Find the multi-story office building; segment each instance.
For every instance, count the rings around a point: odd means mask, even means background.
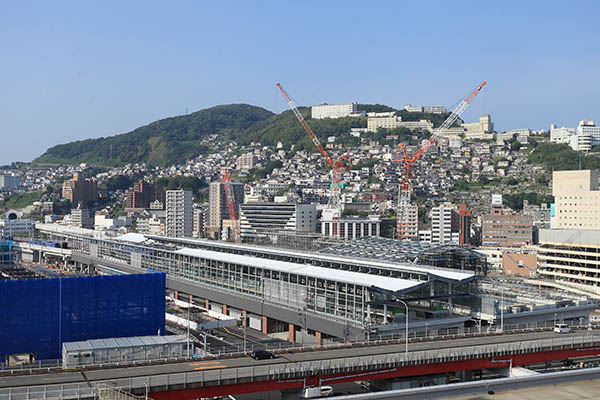
[[[339,237],[344,240],[350,240],[368,236],[380,237],[381,221],[379,215],[371,215],[366,218],[362,218],[358,216],[341,216],[339,223]],[[339,221],[334,221],[333,214],[324,209],[321,220],[321,234],[326,236],[337,237],[337,229],[334,229],[334,225]]]
[[[248,240],[263,234],[284,230],[304,232],[316,232],[316,227],[317,213],[315,204],[279,203],[245,203],[240,206],[240,226],[241,236],[243,240]]]
[[[222,225],[223,219],[230,219],[229,211],[227,201],[224,185],[222,182],[211,182],[209,188],[209,199],[208,222],[208,227],[219,231]],[[238,213],[239,213],[239,205],[244,202],[244,185],[239,182],[231,182],[234,195],[234,204]]]
[[[515,214],[510,210],[503,209],[502,205],[492,205],[490,214],[482,216],[482,237],[481,246],[508,247],[517,247],[533,243],[533,218],[529,215],[519,215]]]
[[[459,243],[459,230],[460,226],[459,216],[454,205],[450,203],[444,203],[439,206],[432,209],[431,241],[434,243],[450,243],[452,242]]]
[[[166,195],[166,224],[165,228],[167,237],[192,237],[193,225],[193,215],[192,192],[184,190],[167,190]]]
[[[247,154],[240,155],[237,159],[237,169],[240,170],[248,170],[254,167],[254,166],[256,162],[256,156],[252,153],[245,153]]]
[[[9,175],[0,175],[0,191],[8,191],[13,190],[21,186],[21,181],[19,176]]]
[[[552,228],[571,229],[578,229],[595,230],[600,229],[600,190],[598,190],[598,184],[599,174],[598,170],[575,170],[571,171],[554,171],[552,186],[555,200],[554,217],[552,221]]]
[[[149,208],[153,202],[165,203],[165,190],[162,185],[149,183],[143,180],[139,180],[138,182],[134,183],[132,191],[126,193],[126,208]]]
[[[62,189],[62,197],[70,201],[73,208],[76,207],[81,203],[85,204],[98,201],[98,185],[95,179],[88,180],[79,178],[79,174],[75,173],[72,179],[64,181]]]
[[[586,290],[591,286],[600,287],[600,230],[562,229],[541,229],[540,234],[540,242],[538,250],[538,274],[542,277],[554,280],[562,284],[564,288],[572,288]],[[596,295],[600,292],[595,288]]]
[[[350,116],[354,114],[358,113],[358,105],[355,101],[342,104],[325,104],[311,107],[311,115],[312,119],[337,118]]]

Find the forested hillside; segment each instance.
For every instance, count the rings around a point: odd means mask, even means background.
[[[107,137],[77,141],[52,147],[34,161],[34,163],[76,164],[84,162],[104,166],[117,166],[129,163],[145,163],[157,166],[165,166],[182,163],[190,159],[206,153],[212,149],[200,142],[208,135],[216,134],[219,141],[234,141],[242,145],[257,142],[271,147],[281,142],[288,150],[292,144],[296,150],[305,149],[313,149],[314,146],[291,111],[275,114],[263,108],[245,104],[233,104],[213,107],[190,114],[163,119],[138,128],[128,133]],[[364,128],[367,124],[366,118],[347,118],[310,120],[310,107],[300,107],[301,111],[318,137],[325,143],[328,136],[336,136],[336,143],[357,144],[359,140],[349,135],[350,128]],[[416,113],[410,113],[383,105],[360,104],[359,110],[382,112],[383,111],[396,111],[403,121],[426,119],[432,120],[437,127],[448,115]],[[373,133],[373,139],[380,140],[386,137],[384,133]],[[393,132],[402,135],[409,135],[409,131],[404,128]]]

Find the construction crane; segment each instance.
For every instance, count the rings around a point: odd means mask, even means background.
[[[240,243],[240,228],[239,219],[236,211],[235,198],[233,188],[231,181],[231,174],[224,169],[223,170],[223,178],[220,180],[223,184],[224,188],[229,211],[229,216],[232,224],[233,238],[235,243]]]
[[[399,145],[402,153],[402,158],[392,161],[401,162],[403,166],[403,174],[399,192],[397,210],[397,239],[407,239],[407,227],[411,206],[412,180],[412,173],[413,167],[421,157],[431,146],[437,142],[441,135],[451,127],[468,107],[487,82],[484,81],[461,101],[446,120],[437,128],[429,139],[412,155],[408,154],[406,147],[402,144]]]
[[[349,154],[347,153],[334,161],[322,145],[304,118],[291,98],[283,88],[279,82],[277,85],[290,108],[312,141],[331,168],[332,172],[330,194],[326,210],[324,211],[324,215],[331,216],[333,222],[332,227],[332,236],[340,237],[341,202],[341,171],[349,168],[343,163]]]

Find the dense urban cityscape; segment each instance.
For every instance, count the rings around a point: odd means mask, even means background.
[[[454,95],[454,105],[440,104],[436,86],[425,86],[418,98],[401,97],[403,106],[386,105],[385,100],[366,96],[359,85],[329,93],[318,80],[298,80],[292,69],[269,87],[275,94],[273,110],[241,102],[194,109],[142,124],[126,133],[105,136],[80,134],[75,140],[58,140],[30,161],[14,161],[7,146],[1,150],[8,163],[0,167],[0,357],[0,400],[67,399],[133,400],[258,399],[432,399],[595,398],[600,375],[600,130],[588,108],[581,107],[566,128],[559,117],[543,126],[510,126],[516,119],[487,105],[487,92],[496,82],[475,80]],[[324,99],[315,104],[295,100],[292,93],[315,98],[304,86],[312,85]]]

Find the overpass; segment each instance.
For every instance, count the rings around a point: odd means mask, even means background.
[[[368,346],[352,345],[340,345],[300,352],[283,350],[275,360],[254,360],[248,357],[210,358],[183,362],[136,366],[114,366],[72,371],[0,376],[0,400],[34,398],[43,398],[44,394],[69,391],[83,397],[97,384],[101,383],[114,387],[124,387],[137,394],[144,394],[147,388],[150,397],[156,400],[189,400],[204,397],[300,388],[309,385],[324,385],[355,381],[395,378],[484,369],[508,368],[565,359],[600,355],[600,331],[580,331],[570,334],[558,334],[547,332],[512,334],[431,341],[413,341],[405,354],[405,345],[392,340]]]
[[[65,266],[68,261],[70,261],[73,253],[73,249],[68,249],[43,245],[41,241],[40,244],[29,243],[21,241],[14,241],[14,249],[19,251],[21,254],[21,259],[26,262],[41,262],[45,263],[51,257],[61,260]]]

